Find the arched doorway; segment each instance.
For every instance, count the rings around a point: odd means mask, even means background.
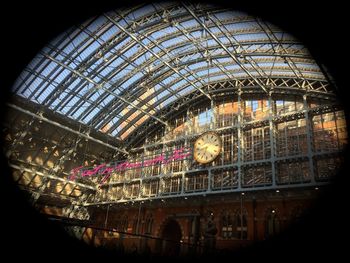
[[[265,237],[265,238],[269,238],[279,234],[280,230],[280,222],[279,218],[274,209],[272,209],[268,212],[266,220]]]
[[[165,223],[161,236],[162,240],[162,254],[164,255],[171,256],[175,256],[179,255],[180,251],[180,241],[182,236],[181,231],[181,229],[179,223],[175,220],[174,219],[170,219]]]

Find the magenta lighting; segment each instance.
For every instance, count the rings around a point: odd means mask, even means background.
[[[151,159],[146,159],[140,162],[131,162],[127,161],[119,163],[101,164],[96,166],[92,168],[81,166],[72,169],[69,178],[70,180],[74,180],[78,177],[82,178],[83,177],[87,177],[97,175],[102,175],[104,176],[99,184],[102,184],[110,177],[113,172],[118,172],[123,171],[129,169],[141,168],[146,167],[163,164],[167,164],[172,161],[182,160],[191,155],[192,155],[192,149],[183,147],[182,148],[176,149],[170,153],[163,153]]]

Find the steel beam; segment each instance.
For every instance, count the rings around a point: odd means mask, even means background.
[[[165,125],[167,125],[167,123],[151,114],[148,112],[137,106],[133,103],[118,95],[105,88],[102,83],[100,84],[89,78],[78,71],[71,68],[63,63],[52,57],[44,53],[41,54],[46,57],[48,57],[47,58],[63,67],[82,78],[86,80],[90,83],[96,86],[95,87],[95,88],[104,90],[106,92],[122,101],[132,107],[138,110],[152,118]]]
[[[85,205],[132,202],[139,201],[182,197],[184,198],[199,195],[203,195],[229,193],[238,193],[252,191],[267,190],[274,191],[278,189],[283,189],[309,187],[314,187],[327,184],[327,182],[317,182],[312,174],[309,181],[299,181],[298,183],[278,184],[277,177],[277,171],[275,167],[277,161],[289,161],[298,158],[307,158],[311,159],[313,153],[310,146],[307,154],[280,157],[276,158],[276,134],[274,131],[274,122],[276,113],[272,111],[273,105],[273,101],[270,94],[269,100],[270,104],[270,110],[268,118],[263,121],[267,126],[270,130],[269,141],[270,139],[271,156],[266,157],[266,159],[247,161],[242,160],[243,154],[241,150],[242,147],[243,135],[240,131],[241,125],[224,127],[229,133],[232,128],[237,129],[238,143],[238,159],[236,163],[216,166],[217,167],[190,168],[191,158],[184,161],[184,170],[172,174],[178,178],[182,178],[182,183],[178,187],[177,191],[164,194],[161,187],[154,196],[145,196],[140,192],[136,197],[126,197],[116,200],[102,199],[97,202],[89,203]],[[244,165],[258,165],[268,163],[272,169],[272,181],[262,185],[256,184],[249,185],[242,187],[241,183],[243,171],[239,168]],[[211,179],[211,170],[214,169],[223,169],[238,168],[238,184],[230,189],[218,190],[212,190],[213,181]],[[208,171],[208,188],[191,191],[186,191],[186,187],[184,179],[187,172],[203,172]],[[288,120],[292,117],[300,118],[300,113],[307,114],[313,109],[304,108],[296,112],[292,112],[288,115],[284,115],[279,118]],[[140,189],[144,189],[144,178],[142,176],[138,179],[134,179],[127,181],[123,180],[124,189],[128,182],[140,182]],[[170,177],[160,174],[151,178],[159,181],[159,185],[164,187],[165,182],[164,179]],[[185,145],[188,145],[188,140],[197,134],[188,134],[181,138],[181,142],[185,141]],[[312,139],[312,132],[308,130],[308,145]],[[242,122],[242,113],[243,109],[239,107],[240,123]],[[168,147],[164,141],[157,145],[163,145],[164,150]],[[172,142],[176,144],[179,140],[175,138]],[[238,96],[238,102],[241,102],[241,96]],[[313,169],[313,165],[310,161],[310,169]],[[263,122],[261,121],[256,121],[257,124]],[[141,150],[147,149],[144,146]],[[304,115],[303,119],[308,118]],[[323,107],[318,108],[323,110]],[[188,110],[186,115],[189,115]],[[324,106],[327,108],[330,106]],[[213,127],[211,128],[218,130]]]
[[[306,125],[307,139],[307,149],[309,165],[309,169],[311,180],[311,182],[315,182],[315,175],[314,168],[315,166],[313,158],[314,155],[313,146],[314,137],[313,139],[314,133],[313,135],[313,130],[312,126],[313,126],[312,122],[312,118],[310,116],[309,112],[310,112],[307,101],[307,97],[305,94],[303,97],[303,104],[304,108]]]
[[[87,185],[77,182],[62,178],[52,174],[44,173],[38,171],[34,171],[30,169],[16,165],[10,163],[9,165],[10,167],[21,171],[21,170],[38,175],[43,177],[52,179],[67,183],[71,184],[84,188],[94,190],[96,190],[96,187],[91,186]]]
[[[166,61],[165,61],[156,53],[146,45],[140,41],[132,34],[126,30],[112,19],[112,18],[107,15],[104,16],[108,19],[116,26],[122,31],[148,51],[154,56],[158,59],[160,60],[167,66],[181,77],[182,77],[182,74],[177,69],[173,67]],[[200,88],[196,86],[196,84],[186,78],[183,78],[183,79],[195,88],[200,91],[200,92],[211,100],[211,99],[210,95],[209,95]]]
[[[193,17],[208,33],[227,53],[233,60],[235,62],[239,65],[250,78],[254,79],[259,86],[267,93],[269,93],[268,92],[264,84],[260,82],[260,80],[255,78],[236,57],[232,54],[224,44],[218,39],[216,35],[211,32],[207,26],[203,23],[202,22],[191,9],[184,4],[183,5],[184,7]]]
[[[8,106],[21,112],[36,118],[40,120],[44,121],[53,125],[61,128],[78,135],[87,139],[98,143],[114,150],[121,152],[125,154],[129,154],[127,151],[106,143],[102,141],[90,136],[80,132],[72,129],[59,123],[46,118],[46,117],[39,115],[30,111],[24,109],[18,106],[13,104],[7,103]]]
[[[273,118],[275,115],[273,103],[275,102],[272,99],[271,93],[270,92],[268,99],[270,107],[269,112],[269,117],[268,117],[270,133],[270,149],[271,153],[270,158],[272,166],[271,168],[272,170],[272,185],[275,186],[276,186],[277,181],[276,170],[276,164],[277,150],[276,152],[277,145],[276,140],[277,142],[275,125],[273,122]]]
[[[217,27],[229,41],[232,45],[233,47],[234,45],[231,41],[231,39],[233,39],[235,43],[241,50],[241,53],[239,54],[236,49],[234,49],[235,53],[235,55],[243,55],[244,57],[248,57],[247,53],[242,54],[244,53],[242,51],[246,51],[245,50],[240,42],[236,40],[236,38],[231,34],[232,35],[228,35],[228,32],[225,32],[222,30],[224,29],[227,31],[228,31],[225,25],[224,25],[220,22],[214,21],[208,14],[208,17]],[[246,62],[250,64],[253,69],[258,73],[261,78],[267,77],[267,75],[263,69],[256,63],[256,60],[246,60]],[[243,64],[239,64],[240,68],[244,70],[245,72],[245,66],[244,68]],[[231,53],[228,53],[229,56],[231,56]],[[257,81],[257,79],[254,80]],[[221,45],[219,42],[218,43]]]
[[[271,42],[272,47],[275,53],[277,53],[273,45],[273,41],[277,41],[276,42],[278,46],[284,53],[278,55],[283,55],[288,65],[291,70],[295,75],[297,78],[301,78],[303,79],[304,77],[300,70],[296,65],[290,58],[288,60],[288,53],[287,51],[280,42],[274,33],[268,25],[256,19],[257,24],[258,24],[268,37]],[[266,28],[264,26],[265,24]],[[270,38],[272,37],[273,39]]]

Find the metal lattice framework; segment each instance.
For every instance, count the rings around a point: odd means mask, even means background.
[[[293,78],[297,84],[291,86],[307,91],[317,91],[328,94],[332,92],[323,74],[306,49],[296,39],[272,25],[246,15],[208,5],[194,5],[167,3],[159,3],[131,9],[113,11],[101,17],[92,19],[79,26],[72,28],[60,36],[42,50],[22,74],[14,87],[14,92],[43,106],[113,137],[123,139],[127,138],[143,124],[151,119],[166,126],[166,119],[162,112],[173,103],[192,93],[211,98],[211,87],[217,82],[239,82],[248,79],[265,92],[272,91],[276,79]]]
[[[211,5],[164,2],[116,10],[93,18],[80,25],[74,26],[48,44],[23,71],[13,87],[15,102],[8,107],[28,119],[12,134],[7,152],[12,168],[22,172],[19,181],[26,172],[32,174],[29,180],[24,180],[26,188],[33,192],[33,198],[37,200],[38,195],[61,195],[65,188],[85,190],[84,194],[65,195],[74,206],[78,199],[80,203],[93,199],[97,190],[95,182],[74,182],[68,179],[69,171],[74,165],[64,165],[71,160],[78,160],[76,154],[85,160],[110,160],[114,158],[125,159],[130,153],[142,148],[147,136],[159,130],[168,131],[172,129],[170,121],[194,104],[209,103],[213,108],[218,98],[234,96],[240,101],[242,96],[252,94],[268,98],[272,104],[273,96],[286,96],[297,95],[303,98],[304,108],[295,114],[302,114],[311,128],[308,117],[313,111],[306,106],[309,98],[327,100],[336,105],[335,87],[310,55],[308,51],[297,39],[273,25],[242,13]],[[44,164],[54,155],[57,159],[49,168],[37,167],[22,154],[25,150],[21,145],[35,134],[38,122],[56,128],[60,141],[54,139],[46,142],[50,145]],[[62,190],[51,192],[50,180],[63,182]],[[93,149],[87,154],[77,147],[83,142],[91,145]],[[273,131],[275,113],[271,113],[267,122]],[[30,189],[36,178],[41,178],[37,188]],[[57,154],[57,144],[63,143],[69,141]],[[109,149],[104,157],[98,154],[103,149]],[[308,144],[313,140],[308,130]],[[276,187],[275,182],[266,189]],[[318,111],[328,111],[326,106]],[[242,133],[243,125],[237,128]],[[308,156],[312,163],[312,152]],[[16,120],[8,123],[9,128]],[[311,184],[316,184],[313,178]]]

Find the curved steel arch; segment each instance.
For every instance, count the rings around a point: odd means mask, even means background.
[[[254,81],[263,91],[268,92],[268,85],[263,80],[270,78],[292,78],[307,82],[318,81],[323,83],[326,79],[321,70],[305,48],[295,39],[276,27],[244,14],[218,7],[200,4],[192,5],[180,5],[169,2],[150,5],[141,5],[127,9],[112,11],[100,17],[93,18],[81,25],[70,29],[42,50],[40,56],[34,59],[17,82],[13,90],[17,94],[40,104],[67,117],[83,123],[97,130],[101,130],[111,136],[119,137],[132,126],[135,132],[152,119],[166,125],[164,110],[185,97],[200,93],[210,99],[210,92],[206,88],[216,82],[239,81],[245,78]],[[331,91],[323,89],[324,94]],[[168,100],[174,100],[164,106]]]

